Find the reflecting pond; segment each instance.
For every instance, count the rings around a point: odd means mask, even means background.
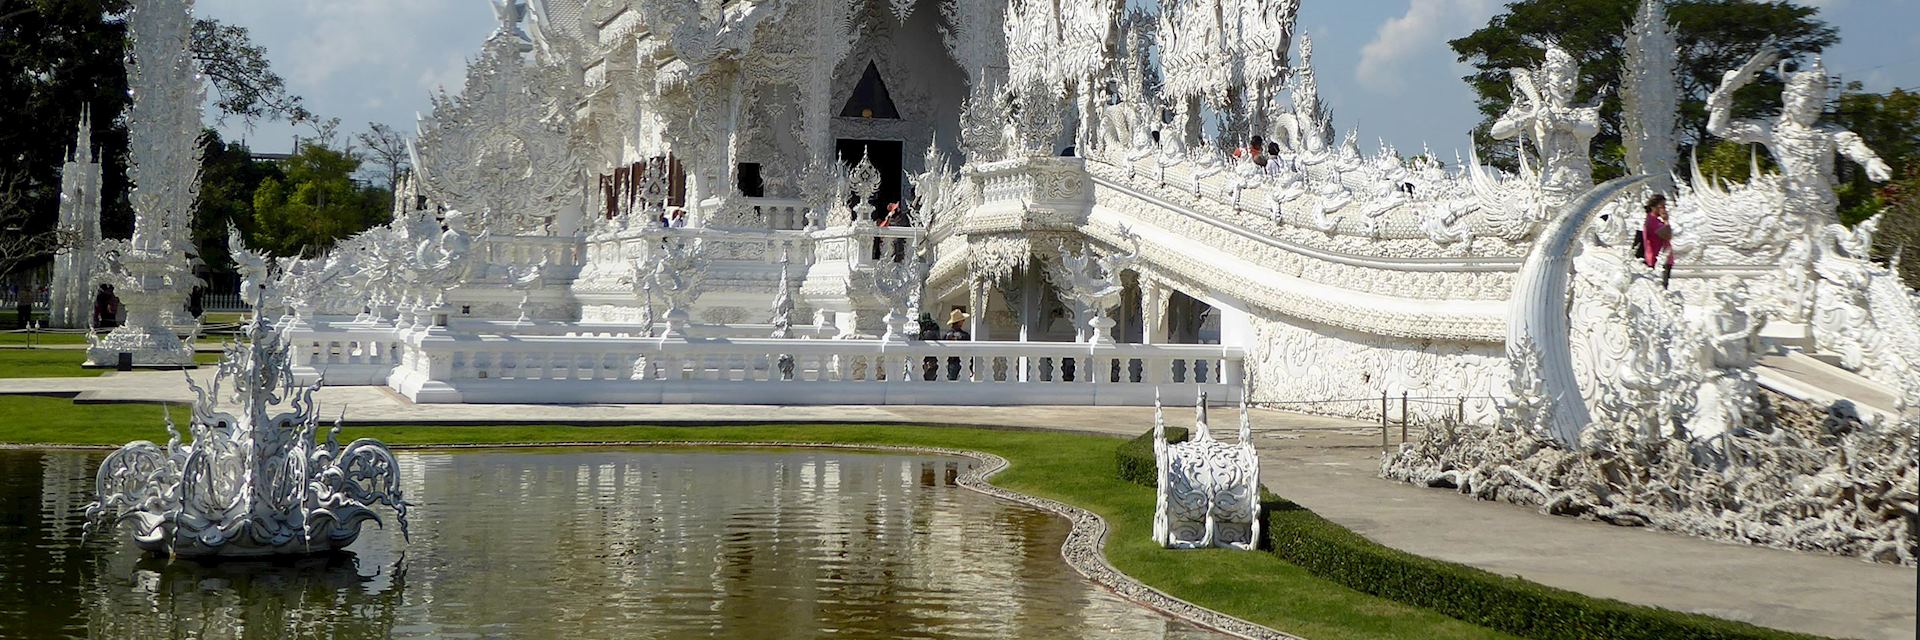
[[[953,481],[971,461],[933,456],[860,453],[831,450],[560,449],[401,453],[403,487],[415,505],[410,542],[394,527],[368,530],[348,553],[290,561],[204,564],[144,556],[122,539],[81,541],[82,515],[102,453],[0,450],[0,638],[80,637],[319,638],[416,637],[487,638],[1215,638],[1219,636],[1131,604],[1082,579],[1058,555],[1069,527],[1063,518],[961,489]]]

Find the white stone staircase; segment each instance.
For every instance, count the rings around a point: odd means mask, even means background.
[[[1756,372],[1761,386],[1794,398],[1825,406],[1844,399],[1853,403],[1862,417],[1884,416],[1888,419],[1897,418],[1898,391],[1842,368],[1838,356],[1814,351],[1810,333],[1804,324],[1771,322],[1761,332],[1762,339],[1774,349],[1772,353],[1760,357]]]

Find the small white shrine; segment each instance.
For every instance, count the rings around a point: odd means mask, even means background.
[[[1244,402],[1241,407],[1238,441],[1231,445],[1211,437],[1204,395],[1196,404],[1196,421],[1185,442],[1169,443],[1160,405],[1156,402],[1153,434],[1156,463],[1157,493],[1152,537],[1162,547],[1186,549],[1213,547],[1254,550],[1261,540],[1261,491],[1259,463]]]

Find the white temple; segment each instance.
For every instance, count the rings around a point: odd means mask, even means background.
[[[408,212],[317,259],[286,266],[297,372],[333,384],[387,385],[416,402],[678,402],[874,404],[1149,404],[1157,387],[1172,401],[1248,402],[1371,417],[1383,395],[1459,399],[1413,407],[1488,423],[1505,413],[1581,405],[1594,421],[1653,411],[1710,435],[1748,412],[1757,386],[1829,402],[1837,391],[1755,367],[1762,355],[1809,360],[1885,397],[1860,410],[1887,418],[1920,410],[1920,326],[1913,296],[1888,269],[1864,260],[1871,223],[1849,230],[1832,223],[1830,175],[1835,150],[1876,169],[1858,137],[1792,114],[1780,123],[1726,123],[1716,110],[1716,131],[1770,145],[1787,172],[1733,185],[1704,175],[1674,176],[1672,48],[1661,19],[1635,29],[1631,94],[1635,169],[1665,174],[1594,195],[1587,149],[1597,116],[1571,101],[1574,78],[1564,53],[1516,76],[1518,100],[1497,133],[1526,143],[1520,172],[1493,171],[1476,160],[1361,150],[1357,131],[1336,135],[1315,91],[1310,41],[1293,42],[1293,0],[1164,0],[1158,13],[1127,12],[1118,0],[539,0],[498,2],[501,26],[484,44],[459,95],[439,95],[420,123]],[[1671,198],[1678,256],[1669,289],[1627,252],[1645,194],[1658,190]],[[1558,289],[1521,289],[1524,264],[1547,243],[1558,253]],[[940,326],[960,317],[969,341],[918,339],[923,314]],[[1228,153],[1254,134],[1282,147],[1262,164]],[[1552,224],[1589,194],[1593,223]],[[1669,409],[1688,394],[1713,402],[1712,410]],[[1575,419],[1555,431],[1571,442],[1585,423]],[[896,202],[905,217],[878,224]]]

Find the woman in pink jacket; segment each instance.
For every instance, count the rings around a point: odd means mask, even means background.
[[[1672,229],[1669,223],[1665,195],[1656,194],[1648,199],[1644,207],[1646,214],[1642,235],[1643,261],[1650,268],[1654,267],[1662,253],[1666,253],[1662,282],[1664,289],[1670,280],[1673,263],[1673,258],[1671,250]]]

